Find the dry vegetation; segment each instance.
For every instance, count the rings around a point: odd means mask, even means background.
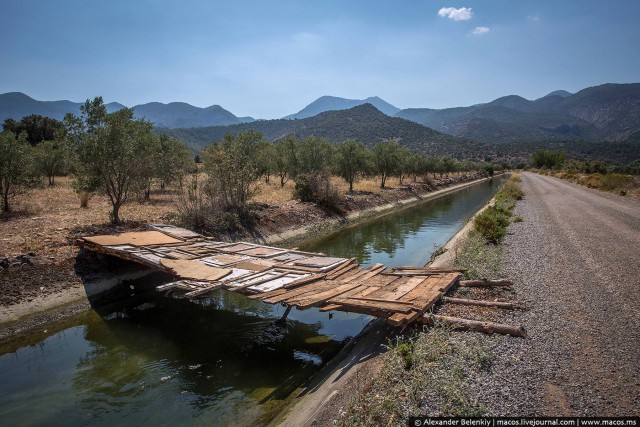
[[[91,227],[110,228],[108,215],[110,204],[106,196],[96,195],[90,199],[88,208],[81,208],[79,196],[70,188],[70,178],[62,177],[56,179],[56,186],[33,189],[16,200],[15,213],[0,215],[0,233],[2,240],[0,256],[13,256],[30,252],[35,252],[40,261],[49,260],[59,260],[74,256],[78,252],[73,245],[73,236],[82,233],[91,234]],[[128,223],[127,227],[134,227],[141,222],[149,223],[165,221],[175,210],[175,191],[168,190],[161,193],[154,193],[150,201],[146,202],[133,201],[123,206],[122,215]]]
[[[638,176],[614,173],[603,174],[599,173],[586,174],[582,173],[575,173],[563,171],[539,171],[545,175],[552,176],[570,181],[586,187],[609,192],[616,194],[625,196],[640,197],[640,177]]]

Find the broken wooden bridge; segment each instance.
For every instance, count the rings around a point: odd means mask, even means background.
[[[463,328],[521,336],[525,335],[524,328],[485,322],[468,321],[425,314],[437,303],[445,302],[444,294],[455,285],[483,285],[459,280],[462,276],[460,270],[410,267],[387,267],[382,264],[375,264],[367,268],[360,267],[356,259],[332,257],[322,254],[242,242],[218,242],[188,230],[169,225],[149,225],[150,231],[131,232],[114,235],[91,236],[78,239],[77,244],[84,249],[133,261],[178,276],[180,280],[159,286],[156,290],[191,298],[201,296],[218,289],[239,292],[271,304],[279,303],[288,307],[286,314],[293,306],[302,309],[316,307],[323,311],[335,310],[360,313],[386,319],[391,325],[404,326],[417,321],[429,323],[435,320],[451,323]],[[492,305],[492,301],[461,300],[449,297],[447,302],[482,305]],[[509,281],[483,282],[487,285],[510,285]]]

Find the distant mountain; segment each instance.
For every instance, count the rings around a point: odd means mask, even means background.
[[[237,117],[218,105],[202,108],[179,102],[164,104],[155,102],[133,106],[135,117],[144,118],[161,127],[195,127],[236,124],[254,121],[252,117]],[[69,101],[39,101],[19,92],[0,94],[0,124],[7,118],[13,118],[18,120],[27,115],[36,114],[61,120],[68,112],[79,116],[81,103],[76,103]],[[118,102],[105,104],[109,113],[126,107]]]
[[[625,141],[636,137],[640,129],[640,84],[606,84],[585,89],[574,94],[564,91],[555,91],[539,99],[532,101],[513,95],[500,98],[488,103],[471,106],[437,110],[425,108],[403,109],[395,115],[452,135],[488,142],[504,143],[522,141],[541,141],[557,139],[578,139],[590,141]]]
[[[307,106],[297,113],[284,117],[284,119],[301,119],[311,117],[327,111],[344,110],[350,109],[357,106],[365,104],[371,104],[386,115],[393,116],[401,110],[378,97],[371,97],[361,100],[348,99],[330,96],[322,96]]]
[[[136,117],[143,117],[152,122],[159,127],[175,128],[190,127],[197,127],[238,124],[243,122],[242,120],[220,106],[216,105],[204,108],[199,108],[183,102],[174,102],[166,104],[155,102],[144,104],[133,106],[134,113]]]
[[[565,98],[572,95],[573,94],[569,92],[564,90],[557,90],[545,95],[545,97],[558,96]]]
[[[194,151],[198,151],[208,144],[222,139],[226,133],[236,134],[251,129],[262,133],[267,141],[275,141],[290,135],[302,138],[312,135],[326,138],[334,142],[340,142],[352,138],[370,146],[381,140],[398,139],[400,144],[416,151],[434,155],[454,155],[461,158],[474,157],[482,150],[483,144],[448,135],[407,120],[386,115],[368,103],[346,110],[328,111],[309,118],[294,120],[283,119],[258,121],[239,125],[181,129],[156,129],[160,133],[165,133],[175,137],[188,144]]]

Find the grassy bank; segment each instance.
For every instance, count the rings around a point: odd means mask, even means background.
[[[383,366],[374,380],[362,378],[348,410],[340,414],[338,424],[346,426],[377,425],[403,425],[410,415],[453,416],[482,416],[486,410],[474,400],[466,379],[479,370],[489,369],[493,357],[480,334],[461,338],[463,334],[441,324],[430,328],[421,327],[388,344],[390,350],[384,355]],[[512,216],[516,202],[524,196],[520,187],[520,175],[514,175],[501,188],[494,198],[494,204],[475,217],[473,229],[460,245],[453,265],[467,270],[465,274],[468,278],[496,278],[500,271],[500,263],[504,249],[501,243],[510,222],[523,220]],[[465,290],[464,298],[474,298],[473,290]]]

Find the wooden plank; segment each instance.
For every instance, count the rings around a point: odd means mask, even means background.
[[[170,269],[177,275],[184,278],[191,279],[214,281],[218,280],[230,274],[232,270],[208,266],[202,262],[191,260],[182,260],[162,259],[161,264]]]
[[[411,278],[397,278],[388,286],[370,295],[370,297],[379,298],[385,300],[398,300],[411,291],[417,286],[425,280],[420,277],[413,277]]]
[[[291,289],[296,288],[300,286],[307,285],[317,281],[325,279],[326,275],[324,274],[315,274],[310,277],[302,278],[288,284],[283,287],[286,289]]]
[[[212,286],[194,290],[185,294],[184,297],[189,298],[193,298],[213,291],[221,288],[225,286],[221,284],[215,284],[217,285],[212,285]]]
[[[330,257],[322,256],[315,256],[304,259],[295,261],[292,263],[299,266],[319,269],[328,267],[341,261],[345,258]]]
[[[347,299],[361,301],[379,302],[384,303],[389,303],[398,304],[406,306],[411,306],[411,307],[415,304],[411,302],[401,301],[397,301],[386,299],[370,297],[365,296],[359,297],[354,296],[346,297],[342,296],[336,299],[329,302],[340,302],[343,300]]]
[[[412,307],[406,305],[393,302],[373,301],[353,299],[351,298],[336,298],[328,301],[331,304],[338,304],[349,307],[358,307],[380,311],[380,310],[404,313],[408,313],[412,311]]]
[[[428,278],[423,278],[423,280],[412,290],[400,298],[401,300],[406,301],[413,301],[425,292],[431,287],[433,282],[431,278],[427,277]]]
[[[383,264],[378,264],[373,265],[359,273],[342,280],[342,282],[349,283],[358,282],[362,282],[368,279],[377,275],[387,267]]]
[[[283,303],[289,305],[294,305],[310,298],[319,293],[334,289],[333,284],[320,284],[316,286],[308,286],[276,296],[263,300],[264,301],[270,303]]]
[[[181,240],[171,237],[159,231],[144,231],[140,232],[128,232],[117,235],[104,235],[87,237],[83,237],[83,239],[97,245],[106,246],[120,245],[127,244],[137,246],[141,246],[159,244],[181,243]]]
[[[328,300],[334,298],[359,286],[360,284],[347,283],[324,292],[319,293],[310,298],[304,300],[296,305],[300,308],[308,308],[322,304]]]
[[[328,276],[328,279],[331,280],[336,278],[332,276],[337,276],[341,275],[345,271],[358,267],[356,258],[351,258],[339,265],[330,272],[330,276]]]

